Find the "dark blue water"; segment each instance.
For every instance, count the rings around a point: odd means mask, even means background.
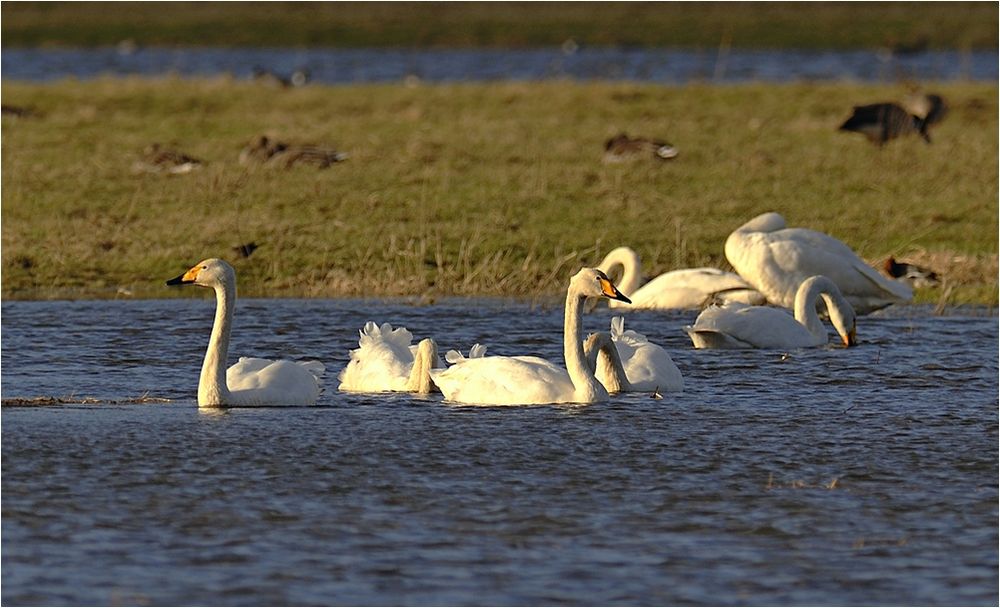
[[[4,49],[0,55],[3,79],[42,81],[68,77],[85,78],[134,75],[157,76],[170,74],[202,77],[226,74],[249,79],[256,65],[284,76],[300,68],[308,71],[313,82],[329,84],[398,81],[413,77],[432,82],[455,81],[529,80],[556,78],[630,80],[675,84],[693,81],[737,82],[752,81],[849,80],[893,82],[903,79],[996,81],[998,77],[998,54],[994,51],[928,51],[900,54],[872,51],[782,51],[732,49],[724,53],[712,50],[584,48],[568,54],[559,49],[504,50],[490,49],[427,50],[423,49],[143,48],[125,53],[113,48],[83,49]]]
[[[401,322],[419,338],[432,334],[444,349],[485,342],[493,354],[560,356],[561,309],[486,301],[448,301],[424,308],[398,302],[242,300],[237,308],[232,354],[322,359],[329,368],[319,408],[246,408],[204,413],[194,405],[198,371],[210,328],[213,302],[193,300],[2,303],[2,398],[48,395],[125,399],[146,393],[175,400],[170,403],[2,408],[2,604],[350,605],[662,605],[666,604],[995,605],[998,600],[998,324],[995,311],[957,310],[950,317],[931,317],[926,309],[901,309],[859,320],[860,347],[791,351],[712,352],[692,350],[682,328],[694,314],[634,313],[625,323],[668,348],[686,378],[686,392],[659,400],[636,394],[588,407],[477,408],[452,406],[432,397],[343,395],[334,380],[365,320]],[[585,319],[586,331],[608,328],[610,312],[600,309]]]

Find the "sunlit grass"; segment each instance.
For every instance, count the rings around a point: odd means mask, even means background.
[[[945,83],[933,86],[953,107],[930,147],[916,138],[894,142],[879,151],[858,136],[835,131],[855,103],[902,98],[905,88],[857,84],[731,85],[727,86],[557,82],[404,86],[400,84],[272,89],[232,80],[109,80],[47,84],[4,83],[3,103],[32,106],[40,118],[2,120],[2,295],[7,298],[116,297],[121,287],[142,298],[175,295],[162,282],[207,256],[225,257],[236,262],[242,295],[272,296],[453,295],[534,295],[558,293],[576,266],[597,262],[610,248],[625,244],[637,249],[649,274],[686,266],[726,266],[722,246],[729,232],[757,213],[775,209],[793,224],[832,233],[874,262],[888,255],[932,262],[952,280],[951,303],[997,303],[997,85]],[[247,169],[236,162],[242,145],[259,133],[332,145],[352,155],[348,161],[329,168]],[[681,150],[678,160],[602,164],[603,140],[620,131],[666,138]],[[203,170],[184,176],[133,175],[129,169],[140,150],[154,140],[172,144],[209,163]],[[248,259],[234,259],[233,247],[252,240],[263,245]],[[939,291],[923,290],[918,299],[937,304]]]

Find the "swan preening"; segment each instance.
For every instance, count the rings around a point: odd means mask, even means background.
[[[242,358],[227,370],[226,366],[236,294],[236,278],[234,268],[221,259],[210,258],[201,262],[179,276],[167,281],[167,285],[191,284],[214,289],[216,296],[216,314],[198,385],[198,403],[199,407],[214,406],[266,405],[314,405],[320,392],[319,380],[325,368],[319,361],[298,362],[252,358]]]
[[[632,330],[624,330],[624,318],[616,315],[611,322],[611,331],[590,335],[585,343],[584,349],[590,366],[595,369],[595,375],[609,393],[626,392],[681,391],[684,385],[681,373],[664,348],[651,342],[643,335]]]
[[[699,315],[694,325],[685,328],[696,348],[796,348],[818,346],[828,344],[827,332],[816,310],[817,299],[823,297],[830,319],[845,346],[853,346],[856,342],[856,326],[855,313],[834,282],[824,276],[813,276],[804,281],[797,290],[794,305],[794,318],[784,310],[763,306],[748,306],[736,303],[710,307]]]
[[[339,376],[340,383],[339,390],[347,392],[401,392],[430,393],[432,388],[429,371],[433,368],[443,366],[438,358],[436,342],[426,337],[417,346],[412,346],[412,333],[402,327],[394,328],[387,322],[380,326],[373,322],[368,322],[360,332],[359,348],[350,351],[351,360]]]
[[[680,269],[665,273],[643,284],[641,261],[637,253],[629,247],[618,247],[607,254],[598,267],[610,276],[615,276],[620,273],[620,280],[615,283],[620,290],[628,295],[632,303],[628,305],[614,300],[609,301],[609,307],[628,307],[638,309],[668,310],[673,309],[700,309],[714,302],[740,302],[748,304],[763,304],[765,300],[763,295],[757,291],[745,280],[738,275],[713,268]]]
[[[755,217],[730,234],[725,244],[726,257],[742,278],[764,295],[769,303],[787,308],[794,307],[798,288],[809,276],[820,275],[828,277],[837,287],[858,314],[865,314],[890,305],[910,301],[913,296],[911,288],[903,283],[886,278],[866,263],[842,242],[823,233],[803,228],[787,228],[784,218],[777,213],[770,212]]]
[[[593,368],[588,366],[581,337],[581,308],[586,297],[602,297],[628,301],[601,270],[584,267],[570,281],[565,304],[563,345],[565,368],[535,356],[484,356],[460,360],[446,369],[430,370],[431,377],[448,401],[474,405],[517,405],[567,403],[592,403],[607,400],[609,395],[607,390],[597,379]]]

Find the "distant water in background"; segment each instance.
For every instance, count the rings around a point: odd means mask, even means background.
[[[632,48],[524,49],[518,50],[472,49],[431,50],[415,49],[169,48],[110,47],[93,49],[2,49],[2,79],[42,81],[71,77],[85,79],[103,76],[163,76],[207,77],[227,74],[237,78],[249,78],[256,66],[284,75],[306,69],[312,82],[331,84],[386,82],[415,79],[433,82],[558,79],[647,81],[674,84],[696,81],[731,82],[757,81],[780,82],[807,80],[854,80],[870,82],[893,82],[903,79],[996,81],[998,77],[998,51],[926,51],[896,54],[876,51],[714,50],[683,50]]]

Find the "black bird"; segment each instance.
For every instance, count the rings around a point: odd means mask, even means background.
[[[247,258],[259,247],[255,242],[248,242],[250,243],[242,244],[232,248],[240,257]]]
[[[898,262],[895,258],[890,256],[884,263],[883,267],[886,273],[890,276],[908,283],[914,287],[934,287],[940,285],[940,280],[937,274],[933,271],[913,264],[902,262]]]
[[[918,134],[929,144],[931,140],[927,131],[928,120],[912,115],[896,103],[880,103],[854,107],[852,116],[840,126],[839,130],[862,133],[868,140],[880,146],[895,138],[912,134]]]
[[[923,118],[927,128],[942,121],[948,112],[948,107],[943,98],[937,94],[928,94],[914,93],[907,97],[904,104],[913,115],[919,117]]]

